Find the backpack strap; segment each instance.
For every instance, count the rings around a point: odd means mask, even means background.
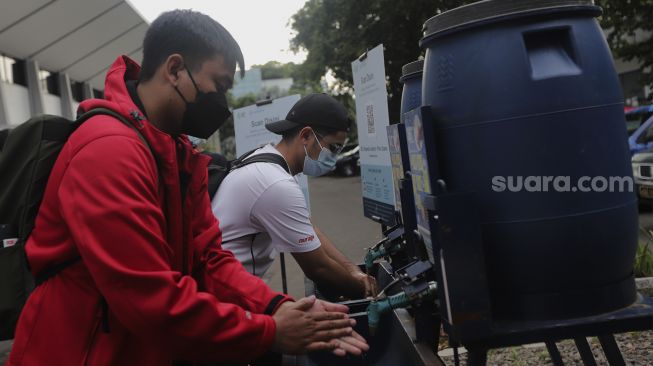
[[[158,175],[159,185],[163,183],[163,178],[161,175],[161,170],[159,166],[159,162],[156,155],[150,145],[142,134],[139,129],[138,129],[122,115],[110,109],[106,108],[99,107],[90,110],[78,116],[75,123],[79,126],[79,125],[92,117],[99,115],[107,115],[112,117],[116,119],[134,131],[135,131],[140,140],[142,141],[151,153],[156,165]]]
[[[290,173],[288,166],[284,158],[277,154],[267,153],[251,156],[258,148],[249,151],[234,160],[227,160],[222,154],[208,153],[203,153],[212,159],[207,168],[208,172],[208,183],[207,192],[210,200],[212,200],[217,192],[221,183],[228,174],[233,170],[252,163],[261,162],[274,163],[280,165],[285,171]]]
[[[107,108],[94,108],[78,116],[75,122],[75,126],[73,130],[92,117],[100,115],[107,115],[113,117],[136,132],[139,138],[151,152],[157,166],[157,171],[159,174],[159,185],[162,181],[162,179],[156,156],[148,143],[140,131],[122,115],[114,111]],[[78,255],[74,257],[46,268],[35,276],[35,285],[38,286],[55,276],[68,267],[78,262],[82,258]]]
[[[244,159],[239,161],[234,161],[231,170],[237,169],[250,164],[255,163],[263,162],[276,164],[280,166],[287,172],[290,174],[290,170],[286,161],[281,155],[272,153],[262,153]],[[253,153],[253,151],[249,154]]]
[[[259,148],[255,148],[243,154],[234,160],[233,159],[230,163],[230,166],[232,166],[240,162],[241,162],[252,154],[256,151],[260,149]]]
[[[118,120],[136,132],[139,138],[146,146],[152,153],[154,157],[155,156],[153,151],[148,143],[140,131],[130,122],[122,115],[114,111],[107,108],[94,108],[78,116],[76,120],[77,127],[78,126],[87,120],[95,116],[100,115],[107,115],[112,117]],[[155,159],[156,162],[156,156]]]
[[[255,149],[246,153],[233,162],[232,163],[230,171],[234,170],[253,163],[258,163],[260,162],[276,164],[282,167],[286,172],[290,174],[290,171],[287,163],[284,157],[278,154],[270,153],[263,153],[252,156],[249,156],[259,149]],[[254,241],[259,233],[253,233],[250,245],[250,250],[252,262],[252,273],[256,276],[256,264],[253,249]],[[282,252],[280,258],[281,259],[284,285],[284,293],[287,293],[285,282],[285,260]],[[279,301],[276,296],[268,307],[272,306],[272,311]]]
[[[66,268],[72,265],[81,260],[81,257],[78,255],[74,257],[49,267],[43,270],[36,275],[34,279],[35,286],[38,286],[45,282],[56,275],[62,271]]]
[[[105,108],[94,108],[78,116],[75,122],[75,128],[94,116],[103,115],[111,116],[133,130],[151,153],[155,163],[158,175],[158,185],[161,185],[163,181],[157,157],[150,145],[138,129],[122,115],[112,110]],[[36,286],[41,284],[60,273],[68,267],[80,261],[81,258],[78,254],[77,256],[47,268],[35,276],[35,282]],[[101,327],[103,332],[109,333],[108,305],[105,298],[102,295],[100,299],[101,311]]]

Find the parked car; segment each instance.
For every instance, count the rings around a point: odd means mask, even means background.
[[[649,105],[628,110],[625,114],[627,130],[629,135],[628,142],[631,155],[635,154],[639,152],[653,148],[653,105]]]
[[[360,156],[360,146],[357,144],[347,144],[343,149],[337,157],[336,168],[335,172],[346,177],[352,176],[360,172],[360,164],[359,160]]]
[[[653,149],[637,153],[633,156],[631,162],[635,184],[634,189],[640,201],[640,204],[645,203],[649,205],[653,203]]]

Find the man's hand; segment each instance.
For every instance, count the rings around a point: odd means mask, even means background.
[[[310,312],[317,300],[312,296],[295,302],[284,302],[273,315],[276,325],[276,334],[272,349],[277,352],[289,354],[301,354],[312,351],[329,350],[339,355],[344,355],[344,352],[335,352],[336,348],[352,348],[343,345],[344,341],[338,340],[343,337],[351,337],[353,332],[352,328],[355,323],[354,319],[349,319],[345,312],[325,310],[330,306],[322,306]]]
[[[365,339],[354,330],[350,336],[342,337],[336,341],[338,345],[337,348],[332,351],[335,355],[344,356],[348,353],[356,355],[360,355],[370,349]],[[322,300],[316,300],[313,306],[309,310],[309,312],[321,312],[325,311],[330,312],[334,312],[347,313],[349,309],[346,305],[336,304]]]
[[[375,278],[364,273],[359,271],[351,272],[351,274],[359,283],[364,292],[364,297],[373,297],[377,295],[378,291],[377,284]]]

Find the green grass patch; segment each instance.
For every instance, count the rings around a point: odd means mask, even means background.
[[[653,247],[653,231],[648,229],[640,228],[640,231],[644,234],[645,240],[639,243],[637,248],[634,266],[634,272],[636,277],[653,277],[653,251],[651,251],[650,247]]]

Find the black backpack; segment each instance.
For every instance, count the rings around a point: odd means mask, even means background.
[[[0,302],[0,341],[13,338],[16,324],[21,311],[34,286],[55,275],[69,265],[77,261],[79,257],[53,266],[34,278],[30,272],[25,252],[25,244],[33,228],[46,186],[47,181],[58,155],[71,134],[85,121],[96,115],[110,115],[136,131],[140,139],[150,148],[143,136],[121,115],[108,109],[99,108],[88,111],[73,121],[58,116],[40,115],[35,117],[7,132],[0,133],[2,137],[0,145],[0,245]]]
[[[262,162],[278,164],[287,172],[290,173],[289,168],[284,158],[280,155],[272,153],[263,153],[249,157],[258,149],[254,149],[244,154],[238,158],[230,161],[220,154],[214,153],[204,153],[212,159],[208,167],[208,190],[209,198],[212,200],[216,193],[221,183],[230,172],[241,167],[254,163]]]

